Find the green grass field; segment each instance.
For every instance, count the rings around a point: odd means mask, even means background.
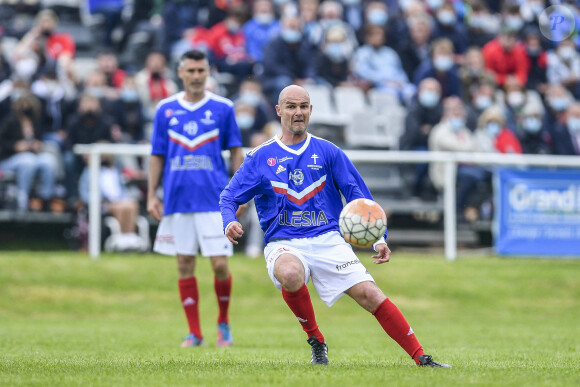
[[[299,325],[268,278],[263,259],[252,260],[238,255],[230,260],[235,282],[231,315],[235,346],[227,349],[215,347],[217,308],[209,262],[199,261],[197,269],[201,298],[202,326],[208,346],[201,348],[180,348],[181,339],[186,333],[186,323],[177,295],[175,263],[173,259],[156,255],[104,255],[96,261],[83,254],[66,252],[0,252],[0,386],[179,386],[403,386],[410,385],[449,386],[479,385],[484,386],[580,386],[580,260],[557,260],[478,258],[464,258],[450,264],[440,256],[416,255],[394,252],[391,263],[380,266],[372,265],[369,253],[360,255],[380,286],[407,317],[427,353],[453,365],[454,369],[421,369],[383,332],[374,318],[348,298],[343,298],[329,309],[311,291],[318,320],[329,345],[330,366],[314,367],[309,364],[310,348]]]

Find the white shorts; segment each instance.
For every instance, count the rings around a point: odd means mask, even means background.
[[[200,212],[198,213],[177,213],[169,215],[163,217],[159,225],[153,249],[156,252],[166,255],[189,255],[193,256],[198,254],[198,250],[201,249],[201,254],[206,257],[223,256],[229,256],[233,255],[233,245],[224,234],[222,230],[222,218],[220,212]]]
[[[319,296],[328,306],[332,306],[338,299],[344,295],[346,290],[359,283],[367,281],[375,281],[355,254],[351,247],[337,231],[332,231],[316,237],[273,241],[266,246],[264,252],[269,276],[277,288],[281,290],[283,285],[274,277],[274,262],[283,254],[288,253],[297,257],[303,264],[305,271],[304,283],[308,283],[310,277]]]

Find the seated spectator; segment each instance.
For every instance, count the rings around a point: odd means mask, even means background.
[[[246,51],[253,61],[259,63],[263,62],[263,51],[266,44],[271,40],[276,37],[280,29],[280,24],[276,17],[272,0],[256,0],[253,4],[253,11],[252,18],[243,25],[243,30],[246,40]]]
[[[536,27],[526,29],[524,33],[526,50],[528,56],[530,60],[530,66],[528,70],[528,78],[526,86],[526,89],[537,90],[542,95],[546,92],[547,84],[547,53],[542,46],[542,42],[540,38],[540,32]]]
[[[121,88],[126,75],[124,70],[119,67],[119,62],[117,57],[115,53],[111,50],[101,50],[97,55],[96,62],[97,60],[97,70],[103,73],[106,78],[106,82],[107,86],[117,89]]]
[[[471,94],[470,91],[473,87],[477,87],[479,84],[486,83],[494,83],[494,75],[485,68],[482,54],[480,49],[476,47],[471,47],[466,51],[463,63],[459,69],[459,75],[462,85],[462,99],[465,101],[470,101]]]
[[[209,6],[205,4],[206,2],[182,0],[169,0],[161,2],[162,8],[161,13],[163,21],[162,25],[163,29],[162,35],[164,39],[162,46],[164,50],[163,53],[164,57],[171,57],[175,43],[179,41],[183,36],[184,32],[188,29],[199,25],[204,26],[205,20],[202,19],[202,15],[207,15]],[[158,5],[160,2],[156,2]]]
[[[441,7],[436,10],[435,17],[436,22],[433,30],[432,39],[447,38],[453,43],[453,53],[460,55],[464,54],[468,47],[468,36],[466,27],[458,18],[456,11],[452,2],[446,1]]]
[[[302,23],[302,30],[304,39],[309,41],[313,45],[317,45],[317,39],[320,35],[320,27],[318,19],[320,0],[298,0],[298,16]],[[286,15],[291,15],[293,14],[284,12],[285,6],[278,1],[274,1],[277,6],[278,13],[282,18]],[[289,2],[286,4],[293,4]]]
[[[403,69],[399,56],[392,48],[385,46],[385,32],[383,27],[375,26],[366,26],[365,44],[357,49],[354,54],[351,64],[353,74],[361,83],[365,89],[375,88],[383,92],[395,95],[407,105],[415,93],[416,88],[408,79],[406,74]]]
[[[216,24],[209,30],[207,38],[213,64],[215,64],[219,72],[232,74],[236,80],[235,86],[239,85],[241,81],[253,73],[253,67],[254,61],[246,50],[246,38],[241,26],[245,23],[245,14],[243,8],[239,7],[230,7],[226,17],[223,21]]]
[[[536,105],[527,105],[523,111],[523,121],[517,133],[518,138],[522,146],[523,153],[528,154],[552,154],[551,147],[552,139],[550,135],[544,127],[543,121],[542,109]]]
[[[472,11],[468,21],[468,29],[467,34],[469,46],[473,46],[481,48],[486,44],[495,38],[499,30],[500,24],[500,20],[495,15],[491,14],[485,1],[480,0],[476,0],[471,3]]]
[[[546,111],[544,121],[545,127],[550,135],[554,136],[554,131],[558,125],[560,125],[564,123],[566,119],[566,112],[571,103],[574,101],[573,95],[561,84],[553,84],[548,86],[545,97],[546,105]]]
[[[339,26],[344,30],[346,35],[345,44],[350,52],[354,51],[358,46],[358,41],[353,28],[344,21],[343,20],[343,8],[340,2],[333,0],[328,0],[321,3],[319,7],[319,11],[318,28],[315,35],[313,30],[309,37],[314,45],[318,46],[320,48],[324,43],[326,35],[330,27]]]
[[[428,140],[429,151],[472,152],[475,147],[474,138],[472,132],[466,127],[466,114],[462,101],[457,97],[449,97],[443,101],[443,117],[440,123],[433,128]],[[485,181],[489,176],[488,172],[480,166],[475,165],[459,164],[457,170],[457,188],[456,205],[459,219],[465,219],[464,210],[470,215],[473,207],[468,201],[471,195],[477,187],[479,183]],[[442,190],[444,186],[444,164],[439,162],[431,162],[429,168],[429,175],[434,185],[438,190]]]
[[[403,66],[408,78],[412,79],[415,72],[422,62],[429,60],[429,52],[432,29],[432,23],[431,18],[427,13],[423,13],[413,16],[408,19],[408,25],[410,37],[410,41],[409,44],[401,45],[398,50]]]
[[[303,39],[303,29],[301,20],[297,17],[292,15],[285,15],[281,21],[281,30],[279,36],[268,43],[264,51],[264,71],[261,77],[264,91],[273,105],[277,104],[278,95],[283,88],[291,84],[295,84],[303,86],[309,83],[313,83],[316,75],[316,50],[314,46],[305,39]]]
[[[522,147],[516,135],[511,130],[506,127],[506,118],[501,108],[493,106],[484,111],[479,118],[477,128],[474,134],[475,144],[475,151],[480,152],[511,153],[522,153]]]
[[[543,106],[541,98],[538,92],[534,90],[526,90],[517,78],[513,77],[508,77],[505,82],[504,86],[505,104],[504,110],[506,115],[507,126],[513,133],[517,133],[521,128],[523,121],[523,112],[526,106],[534,105],[535,106],[543,111]]]
[[[580,155],[580,102],[572,102],[567,109],[565,120],[556,124],[552,134],[553,140],[553,153],[559,155]]]
[[[10,114],[0,125],[0,170],[15,171],[17,183],[17,208],[24,211],[28,210],[30,197],[33,192],[33,183],[38,172],[39,180],[38,193],[42,203],[42,210],[50,211],[50,202],[54,194],[58,163],[54,153],[47,152],[42,141],[41,127],[39,123],[41,105],[39,100],[32,94],[24,91],[18,98],[13,101]]]
[[[547,77],[550,84],[561,84],[567,88],[576,98],[580,98],[580,55],[578,52],[572,39],[570,38],[559,43],[556,49],[549,52],[547,62]]]
[[[74,206],[78,198],[78,180],[85,165],[83,158],[73,152],[74,146],[78,144],[92,144],[98,142],[113,142],[112,131],[114,124],[111,118],[103,114],[100,99],[90,94],[83,94],[79,99],[77,111],[70,119],[66,128],[67,134],[64,157],[65,171],[65,187],[67,191],[67,199],[70,206]]]
[[[529,71],[529,60],[524,45],[518,42],[517,33],[506,26],[503,26],[499,36],[485,45],[482,50],[485,66],[489,70],[495,75],[495,81],[502,88],[508,76],[515,76],[523,86],[526,84]]]
[[[235,114],[235,118],[241,132],[242,142],[242,146],[246,147],[250,147],[250,140],[253,135],[263,130],[263,126],[261,127],[257,124],[257,120],[256,107],[239,100],[234,105]]]
[[[144,108],[145,116],[148,120],[152,120],[154,115],[157,104],[163,99],[175,94],[178,90],[177,86],[171,77],[171,73],[167,66],[165,55],[160,52],[152,51],[148,56],[144,68],[136,74],[135,79],[139,96]]]
[[[137,220],[139,213],[139,204],[137,200],[129,195],[119,169],[115,164],[112,156],[102,155],[102,161],[99,176],[99,185],[101,193],[103,213],[110,214],[118,221],[120,228],[120,233],[113,232],[110,249],[114,251],[143,251],[146,247],[145,242],[137,233]],[[84,206],[87,206],[89,201],[89,169],[86,167],[80,177],[78,187],[80,198]]]
[[[453,43],[448,38],[442,38],[433,41],[431,45],[430,60],[422,63],[415,72],[413,79],[414,84],[417,85],[425,78],[436,78],[442,86],[442,97],[445,98],[452,96],[461,97],[461,82],[458,75],[458,71],[454,63]]]
[[[90,95],[99,99],[101,107],[101,111],[108,116],[114,116],[117,109],[117,105],[120,97],[119,90],[108,85],[106,75],[102,72],[96,69],[87,75],[82,88],[82,93]]]
[[[525,24],[523,19],[520,13],[520,5],[516,2],[505,2],[502,6],[501,12],[502,24],[504,28],[515,36],[519,36]]]
[[[349,62],[353,52],[350,45],[347,42],[347,37],[346,32],[341,25],[336,25],[330,27],[326,32],[325,39],[317,56],[317,79],[318,83],[326,84],[333,87],[341,85],[350,85],[351,77]]]
[[[360,42],[365,42],[366,29],[371,26],[381,27],[385,34],[384,40],[386,45],[398,51],[403,47],[410,44],[409,32],[406,24],[403,18],[397,15],[396,9],[390,12],[388,2],[373,0],[368,2],[364,9],[364,15],[363,26],[359,31],[358,37]]]
[[[441,85],[433,78],[425,78],[419,85],[417,96],[409,108],[405,122],[405,131],[400,140],[400,150],[407,150],[424,151],[428,150],[428,139],[432,129],[436,125],[442,120],[443,108],[441,101]],[[412,192],[413,197],[424,197],[430,193],[433,189],[432,185],[428,178],[428,164],[417,164]]]
[[[256,125],[262,129],[269,121],[276,119],[275,111],[268,102],[263,92],[261,83],[255,78],[248,78],[242,82],[239,88],[237,97],[233,98],[235,103],[240,102],[253,106],[256,110]]]
[[[91,14],[100,15],[104,20],[102,29],[103,35],[102,46],[109,48],[113,47],[113,31],[120,23],[124,5],[124,0],[108,0],[104,1],[100,0],[88,0],[88,9]]]

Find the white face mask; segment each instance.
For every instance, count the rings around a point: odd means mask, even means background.
[[[535,117],[528,117],[524,119],[523,126],[524,130],[530,133],[535,133],[539,132],[542,126],[542,123],[540,119]]]
[[[573,47],[569,46],[565,46],[564,47],[560,47],[557,51],[559,56],[563,59],[567,61],[571,59],[576,55],[576,51]]]
[[[500,124],[496,122],[489,122],[488,124],[487,122],[485,129],[487,133],[490,137],[494,138],[501,132],[501,128],[502,129]]]
[[[263,25],[267,25],[271,24],[274,20],[275,18],[273,14],[258,14],[254,16],[254,19],[258,24]]]
[[[294,29],[284,28],[286,29],[282,29],[280,33],[282,38],[285,42],[293,44],[296,43],[300,42],[302,38],[302,32],[298,30]]]
[[[30,79],[34,75],[37,70],[38,66],[37,61],[33,58],[24,58],[20,60],[15,64],[15,71],[18,76],[25,79]]]
[[[432,108],[436,106],[439,102],[440,101],[440,97],[439,93],[436,92],[431,90],[425,90],[420,92],[418,96],[418,100],[421,105],[426,108]]]
[[[241,130],[246,130],[250,129],[254,125],[255,119],[251,114],[245,113],[240,113],[235,116],[235,118],[237,123]]]
[[[240,94],[240,101],[241,101],[247,104],[255,107],[259,105],[261,98],[260,94],[252,91],[245,91]]]
[[[452,56],[446,55],[440,55],[436,57],[435,57],[433,62],[435,69],[442,72],[446,72],[450,70],[453,66],[453,60]]]
[[[576,133],[580,133],[580,118],[576,117],[568,117],[566,122],[569,130],[574,132]]]
[[[456,16],[452,11],[448,10],[442,10],[437,13],[437,20],[442,24],[446,26],[449,26],[453,24],[457,21],[457,17]]]
[[[515,108],[520,107],[524,104],[524,94],[520,91],[511,91],[513,92],[509,92],[507,97],[507,101],[510,106]]]
[[[476,98],[474,102],[475,107],[479,110],[483,110],[491,106],[492,104],[492,100],[489,96],[485,95],[481,95],[477,97]]]
[[[448,121],[453,131],[458,131],[465,128],[465,120],[461,117],[451,117]]]

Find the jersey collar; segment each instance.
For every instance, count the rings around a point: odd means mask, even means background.
[[[206,90],[204,98],[199,101],[195,103],[193,103],[189,102],[184,99],[185,94],[184,90],[178,94],[177,100],[182,107],[192,112],[198,109],[206,103],[210,98],[210,93]]]
[[[302,154],[307,148],[311,139],[311,134],[307,132],[307,137],[302,147],[297,150],[295,150],[282,143],[278,135],[275,136],[275,139],[279,146],[281,147],[288,152],[291,153],[298,155]]]

